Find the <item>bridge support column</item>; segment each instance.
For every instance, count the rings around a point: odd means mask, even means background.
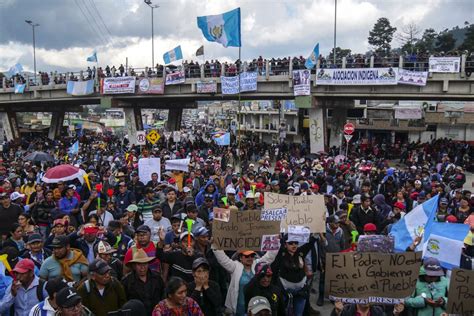
[[[332,108],[332,118],[328,126],[330,130],[330,136],[328,140],[329,146],[330,147],[334,146],[342,148],[345,141],[343,135],[343,127],[347,120],[347,112],[346,108]]]
[[[64,121],[65,112],[52,112],[52,116],[50,126],[48,133],[48,138],[50,139],[54,139],[59,136],[60,136]]]
[[[310,147],[311,153],[316,153],[320,151],[325,151],[325,137],[326,132],[324,118],[326,110],[325,108],[312,108],[308,110],[310,125],[309,135],[310,143]]]
[[[18,126],[17,117],[15,112],[11,111],[6,111],[8,112],[0,112],[0,118],[3,128],[3,130],[5,134],[6,140],[9,141],[15,140],[20,138],[20,134]],[[1,138],[3,138],[3,135],[0,135]]]
[[[168,120],[166,126],[167,130],[170,131],[176,131],[180,129],[181,127],[181,121],[183,110],[182,108],[170,108],[168,114]]]
[[[141,109],[137,107],[132,107],[134,108],[123,108],[125,115],[125,122],[127,130],[128,138],[129,141],[131,145],[136,145],[137,143],[137,137],[136,139],[137,131],[143,130],[143,123],[141,113]]]

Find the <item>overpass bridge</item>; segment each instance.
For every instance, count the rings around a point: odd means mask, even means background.
[[[20,135],[15,130],[16,120],[15,112],[54,112],[49,135],[52,139],[58,133],[66,112],[82,111],[82,106],[90,104],[106,104],[113,107],[124,108],[127,119],[127,125],[133,126],[129,133],[144,128],[141,119],[141,108],[147,108],[170,109],[168,128],[174,130],[179,127],[183,108],[196,108],[196,101],[229,100],[237,100],[237,95],[222,94],[220,77],[211,77],[202,64],[199,73],[191,78],[186,77],[184,84],[166,85],[163,94],[124,94],[104,95],[99,93],[99,86],[96,81],[94,93],[83,96],[71,96],[66,92],[67,84],[56,84],[51,81],[46,85],[42,84],[40,79],[38,86],[27,86],[23,94],[15,94],[14,88],[0,88],[0,112],[3,117],[4,127],[10,128],[12,132],[7,132],[7,138],[16,138]],[[474,101],[474,77],[465,76],[466,59],[464,55],[461,59],[461,71],[457,73],[429,73],[426,86],[396,85],[317,85],[315,69],[311,74],[311,84],[312,108],[309,115],[316,121],[322,122],[323,108],[345,108],[352,107],[354,99],[407,100],[437,100]],[[293,66],[290,61],[287,69],[279,69],[278,73],[273,73],[267,60],[263,74],[257,77],[257,91],[241,93],[241,100],[281,100],[294,98],[293,83]],[[217,93],[197,93],[197,83],[215,81],[217,85]],[[404,60],[400,57],[396,66],[402,69],[405,65]],[[80,81],[84,78],[84,72],[76,74]],[[142,74],[147,77],[148,67]],[[342,69],[346,65],[343,58]],[[372,58],[370,67],[374,65]],[[346,121],[342,117],[340,121]]]

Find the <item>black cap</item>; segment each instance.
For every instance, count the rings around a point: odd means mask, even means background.
[[[98,258],[99,259],[95,259],[89,266],[89,270],[90,272],[94,272],[99,274],[102,275],[111,270],[112,269],[107,263],[105,260]]]
[[[27,244],[30,244],[31,243],[43,241],[42,237],[41,235],[37,233],[32,233],[34,234],[31,234],[28,238]]]
[[[149,226],[145,225],[141,225],[136,229],[136,233],[142,232],[146,232],[151,233],[151,230]]]
[[[68,244],[69,246],[69,239],[68,237],[64,235],[59,235],[61,236],[57,236],[52,240],[51,247],[54,248],[62,248],[67,246]]]
[[[68,287],[61,289],[56,295],[56,302],[58,306],[64,308],[68,308],[76,306],[82,299],[81,297],[74,288],[70,287]]]
[[[192,270],[194,271],[200,267],[201,265],[205,265],[207,268],[208,269],[210,268],[210,264],[209,263],[206,259],[202,257],[197,257],[193,262],[192,266]]]

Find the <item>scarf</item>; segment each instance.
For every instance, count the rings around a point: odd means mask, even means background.
[[[67,258],[67,255],[66,257],[61,259],[57,259],[61,267],[64,279],[65,278],[67,282],[74,281],[74,280],[70,267],[75,264],[78,263],[86,265],[90,264],[89,263],[81,251],[76,249],[70,249],[71,253],[73,254],[72,258]]]

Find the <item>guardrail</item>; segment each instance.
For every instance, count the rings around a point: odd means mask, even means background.
[[[235,76],[238,72],[239,65],[215,62],[213,63],[208,62],[201,64],[184,64],[180,66],[133,68],[131,67],[124,70],[123,75],[140,77],[165,77],[166,73],[172,72],[175,69],[184,69],[186,78],[204,79],[217,78],[221,76]],[[367,58],[360,56],[352,56],[337,59],[335,64],[328,60],[323,58],[318,61],[317,66],[311,71],[314,75],[317,69],[322,68],[369,68],[394,67],[417,71],[429,71],[428,57],[424,59],[397,57],[373,57]],[[26,76],[24,79],[28,89],[31,86],[53,86],[61,84],[65,84],[69,81],[80,81],[92,79],[98,81],[99,77],[115,77],[123,74],[118,71],[113,69],[108,72],[104,70],[95,72],[89,69],[84,71],[61,73],[53,72],[47,73],[43,72],[35,76]],[[268,78],[272,76],[287,76],[292,77],[292,71],[306,68],[300,59],[293,59],[285,59],[244,62],[241,65],[242,71],[257,71],[259,75]],[[474,61],[467,61],[467,56],[462,54],[460,71],[461,77],[469,76],[474,68]],[[13,77],[13,81],[8,80],[4,77],[1,83],[0,88],[6,89],[14,87],[17,83],[17,77]]]

